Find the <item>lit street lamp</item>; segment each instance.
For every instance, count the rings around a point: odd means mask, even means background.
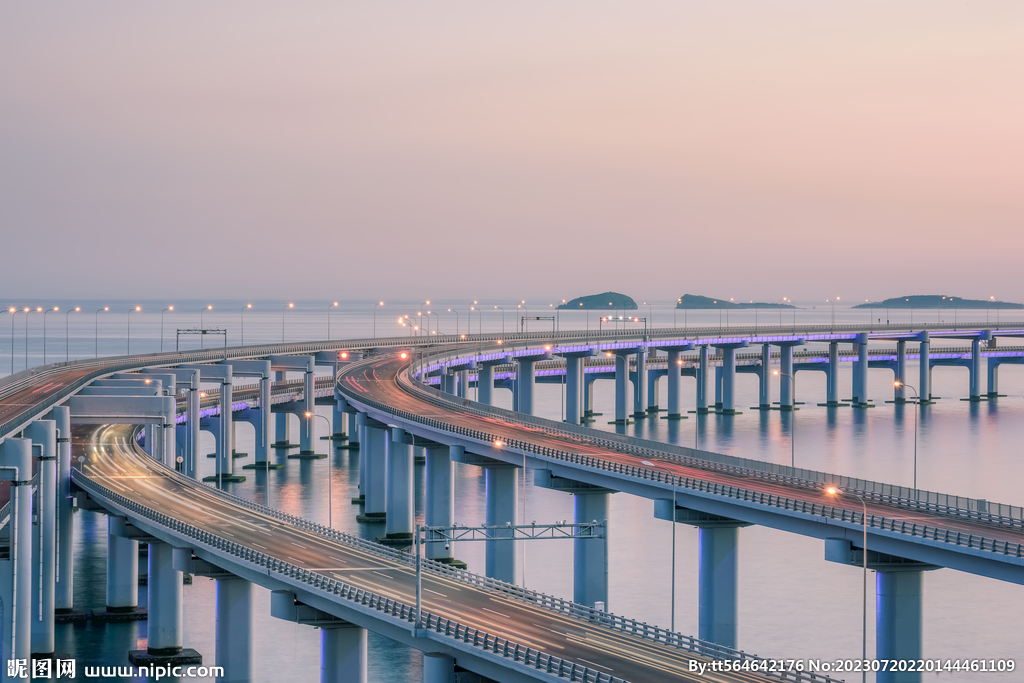
[[[46,363],[47,357],[47,348],[46,341],[47,343],[46,326],[46,314],[53,312],[58,312],[59,308],[55,306],[53,308],[48,310],[44,311],[43,316],[43,365],[47,364]]]
[[[243,307],[240,311],[241,345],[244,346],[244,312],[253,308],[251,303]]]
[[[126,355],[130,355],[130,316],[132,312],[141,312],[141,306],[136,306],[133,308],[128,310],[127,321],[127,351]]]
[[[373,308],[373,338],[376,338],[376,328],[375,323],[376,315],[376,311],[378,307],[382,307],[385,303],[383,301],[379,301]]]
[[[161,311],[161,318],[160,349],[161,353],[163,351],[164,333],[164,314],[169,311],[173,312],[175,306],[169,306]]]
[[[918,409],[915,409],[914,414],[914,447],[913,470],[913,489],[917,489],[916,479],[917,461],[917,433],[918,429],[917,424],[917,417]],[[920,399],[916,388],[910,385],[897,380],[894,384],[895,388],[906,387],[912,389],[915,395],[915,402],[920,403]]]
[[[862,661],[866,662],[866,634],[867,612],[867,555],[868,551],[867,546],[867,510],[865,501],[859,495],[843,491],[833,486],[826,487],[826,494],[837,496],[844,495],[856,497],[861,503],[863,508],[863,535],[862,548],[863,570],[862,627]],[[866,675],[867,667],[862,667],[862,682],[866,682]]]
[[[106,306],[101,309],[97,310],[94,315],[94,324],[95,346],[95,357],[99,358],[98,357],[98,314],[101,312],[108,312],[110,308]]]
[[[28,332],[29,314],[34,311],[29,307],[25,307],[24,312],[26,313],[25,332],[25,366],[27,370],[28,366]],[[35,312],[43,313],[42,307],[36,307]]]
[[[330,340],[331,336],[331,315],[332,309],[337,308],[340,304],[337,302],[333,302],[333,304],[327,307],[327,320],[328,324],[327,328],[328,330],[328,334],[327,339]]]
[[[282,314],[282,344],[285,340],[285,314],[288,309],[294,308],[294,303],[289,303],[283,307]]]
[[[332,458],[328,458],[328,486],[329,490],[328,497],[329,528],[333,528],[332,517],[333,510],[332,479],[331,472],[332,464],[331,462]],[[305,412],[305,418],[310,419],[317,418],[324,419],[328,427],[328,434],[332,433],[332,426],[329,420],[324,416],[310,412]]]
[[[676,561],[676,486],[675,477],[668,468],[663,465],[658,464],[645,460],[640,463],[647,466],[665,469],[671,479],[673,490],[671,521],[672,525],[672,536],[671,551],[672,555],[671,564],[671,605],[670,630],[675,632],[675,601]]]
[[[494,306],[495,309],[498,309],[502,311],[502,333],[504,336],[505,332],[505,309],[502,307],[498,306]]]
[[[14,340],[15,330],[15,318],[18,311],[16,307],[9,307],[8,311],[11,315],[11,374],[14,375],[14,357],[15,353],[14,348],[15,344]]]
[[[201,348],[204,348],[204,343],[205,335],[201,330],[205,330],[204,323],[204,314],[206,310],[212,310],[212,305],[208,305],[203,309],[201,309],[200,316],[201,319],[200,324],[200,331]]]
[[[456,329],[455,336],[458,337],[459,331],[458,333],[459,327],[459,318],[458,311],[450,308],[447,310],[454,313],[456,318]]]

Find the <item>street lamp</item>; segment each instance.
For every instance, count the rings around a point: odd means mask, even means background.
[[[328,306],[327,309],[328,334],[327,339],[330,340],[331,336],[331,315],[332,309],[337,308],[340,304],[337,302],[333,302],[333,304]]]
[[[169,306],[161,311],[161,320],[160,351],[163,352],[164,330],[164,314],[169,311],[173,312],[175,306]]]
[[[867,610],[867,510],[865,501],[859,495],[843,491],[834,486],[827,486],[826,491],[827,495],[837,496],[844,495],[856,497],[861,502],[863,509],[863,536],[862,547],[863,569],[862,630],[862,661],[866,661],[866,634]],[[866,682],[866,676],[867,666],[862,669],[862,682]]]
[[[283,307],[282,314],[282,344],[285,340],[285,314],[288,309],[294,308],[294,303],[289,303]]]
[[[459,332],[459,318],[458,311],[450,308],[447,310],[454,313],[456,318],[456,329],[455,336],[458,337]]]
[[[18,311],[16,307],[9,307],[8,311],[11,315],[11,374],[14,375],[14,358],[15,352],[14,350],[15,318]]]
[[[825,301],[831,304],[831,327],[834,332],[835,320],[835,309],[834,309],[836,300],[837,302],[841,298],[837,296],[832,299]]]
[[[528,308],[525,304],[525,299],[516,307],[521,308],[525,311],[527,320],[529,317],[529,312]],[[526,320],[522,320],[520,323],[521,330],[520,328],[521,333],[525,333],[528,326]]]
[[[248,304],[240,310],[241,344],[244,347],[244,312],[247,310],[251,310],[252,304]]]
[[[791,467],[795,468],[795,433],[796,419],[795,412],[796,408],[795,395],[795,384],[793,376],[788,373],[784,373],[777,370],[772,372],[773,374],[788,378],[790,382],[791,392],[791,398],[793,402],[791,433]]]
[[[913,489],[917,489],[916,479],[917,461],[917,416],[918,410],[915,408],[914,415],[914,448],[913,471]],[[905,387],[912,389],[915,395],[915,402],[920,403],[920,398],[916,388],[898,380],[893,383],[896,388]]]
[[[376,338],[376,330],[375,323],[376,311],[378,307],[382,307],[385,302],[381,301],[373,307],[373,337]]]
[[[95,312],[94,317],[95,353],[95,357],[99,358],[98,357],[98,314],[101,312],[108,312],[110,308],[106,306],[101,309],[99,309]]]
[[[505,309],[502,307],[498,306],[494,306],[495,309],[500,309],[502,312],[502,333],[504,336],[505,332]]]
[[[46,334],[46,320],[45,315],[52,312],[58,312],[59,308],[56,306],[52,307],[54,308],[44,311],[43,316],[44,327],[43,334],[43,365],[45,365],[47,357]]]
[[[332,469],[331,459],[328,459],[328,484],[329,492],[328,496],[329,528],[333,528],[332,517],[333,507],[332,484],[331,467]],[[309,419],[317,418],[324,419],[328,427],[328,432],[330,435],[332,428],[330,421],[324,416],[308,411],[304,413],[306,418]]]
[[[673,490],[673,501],[671,517],[672,529],[672,539],[671,550],[672,554],[671,567],[671,608],[670,627],[671,631],[675,632],[675,590],[676,568],[676,486],[675,477],[666,466],[645,460],[640,463],[647,466],[665,469],[671,479]]]
[[[25,366],[27,370],[28,366],[28,322],[29,324],[28,315],[34,311],[29,307],[25,307],[24,312],[26,313],[25,332]],[[43,311],[42,307],[37,307],[35,311],[36,312],[42,313]]]
[[[136,306],[133,308],[128,310],[127,319],[127,354],[125,355],[130,355],[130,316],[132,312],[141,312],[141,306]]]
[[[206,310],[212,310],[212,305],[208,305],[203,309],[201,309],[200,314],[201,321],[200,322],[200,326],[201,334],[200,332],[201,348],[205,347],[204,346],[204,342],[205,334],[201,331],[205,330],[204,323],[204,314]]]

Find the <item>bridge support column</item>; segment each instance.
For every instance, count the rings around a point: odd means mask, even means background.
[[[788,375],[780,378],[780,387],[779,391],[780,399],[780,410],[791,411],[795,409],[795,393],[792,379],[794,378],[793,351],[793,345],[784,345],[780,347],[780,375]]]
[[[56,565],[54,606],[56,614],[70,614],[73,610],[73,557],[74,531],[70,473],[71,459],[70,409],[66,406],[58,406],[53,408],[49,415],[56,422],[58,459],[57,465],[56,506]]]
[[[255,673],[253,638],[253,622],[254,602],[251,582],[237,577],[217,577],[216,585],[216,665],[224,668],[225,676],[220,680],[224,683],[243,683],[253,680]]]
[[[365,471],[364,508],[363,514],[357,516],[357,521],[364,523],[377,522],[384,523],[387,515],[387,477],[386,466],[388,433],[381,424],[373,420],[364,413],[359,413],[361,424],[360,455],[361,465]]]
[[[367,630],[353,624],[325,626],[321,628],[321,670],[320,679],[321,683],[367,683]]]
[[[646,409],[648,414],[655,415],[661,411],[659,404],[660,396],[659,388],[660,373],[648,368],[647,375],[647,405]],[[655,360],[653,357],[651,360]]]
[[[697,414],[708,414],[707,399],[708,371],[709,365],[709,349],[706,345],[699,348],[699,362],[697,370],[696,395],[696,410]]]
[[[106,611],[109,615],[138,613],[138,541],[121,536],[126,522],[124,517],[107,516],[108,528],[106,591]]]
[[[412,447],[408,442],[408,437],[404,429],[390,428],[390,437],[386,442],[387,489],[386,494],[386,517],[385,536],[379,537],[377,541],[390,545],[408,545],[412,543],[414,514],[413,461]]]
[[[469,380],[469,371],[467,367],[458,371],[457,377],[458,379],[457,392],[457,396],[461,398],[467,398],[469,394],[468,390]]]
[[[34,570],[31,575],[32,597],[32,608],[31,649],[33,655],[51,655],[54,650],[54,628],[55,613],[54,600],[56,567],[55,562],[56,541],[57,483],[57,430],[55,420],[34,420],[24,431],[25,437],[32,440],[33,444],[43,446],[38,462],[38,515],[33,527],[32,542]]]
[[[199,457],[198,450],[200,446],[200,435],[201,393],[197,385],[188,391],[187,398],[187,419],[185,437],[185,454],[183,463],[186,475],[196,480],[199,478]]]
[[[980,383],[981,369],[981,339],[977,337],[971,340],[971,347],[972,351],[970,371],[969,388],[969,401],[981,401]]]
[[[714,407],[716,412],[721,411],[723,404],[722,392],[723,384],[722,380],[723,372],[723,366],[715,366],[714,371],[715,396]]]
[[[583,378],[582,376],[584,411],[581,423],[596,421],[592,418],[599,413],[595,413],[593,409],[594,403],[594,385],[595,379],[587,377],[584,366]]]
[[[722,392],[721,415],[733,415],[740,414],[735,408],[736,349],[747,346],[747,342],[721,345],[716,347],[722,355]]]
[[[634,388],[634,402],[633,419],[643,419],[647,417],[647,366],[646,359],[647,351],[645,347],[639,346],[636,351],[636,366]]]
[[[494,375],[494,365],[486,363],[478,363],[477,370],[477,400],[481,403],[489,405],[493,405]]]
[[[146,650],[129,651],[129,661],[136,666],[168,664],[175,665],[202,664],[202,657],[196,650],[183,648],[183,572],[175,568],[190,561],[192,551],[173,547],[165,543],[152,540],[149,544],[148,603],[147,632],[148,641]]]
[[[762,345],[761,356],[761,371],[759,374],[760,383],[759,388],[759,403],[758,408],[761,410],[771,410],[770,390],[771,382],[771,345],[766,343]]]
[[[867,383],[869,363],[868,356],[868,335],[865,333],[858,335],[858,340],[855,344],[858,355],[854,368],[855,379],[854,384],[854,393],[851,405],[856,408],[863,408],[868,407],[867,390]]]
[[[681,408],[681,352],[677,349],[669,349],[667,353],[667,373],[666,377],[667,387],[667,402],[668,402],[666,418],[671,420],[682,419]]]
[[[264,463],[269,459],[271,422],[272,410],[271,405],[271,381],[269,377],[262,377],[259,383],[259,423],[255,424],[256,430],[254,450],[254,463]]]
[[[452,466],[453,454],[460,460],[465,450],[460,446],[427,448],[425,456],[425,523],[429,526],[452,526],[454,518],[454,471]],[[454,549],[449,545],[448,549],[442,543],[426,543],[425,548],[425,556],[429,559],[464,568],[466,563],[454,560]]]
[[[278,413],[274,416],[275,422],[275,440],[273,444],[273,448],[293,448],[299,446],[290,442],[290,415],[287,413]],[[286,371],[279,370],[275,372],[275,382],[285,382],[287,375]]]
[[[998,388],[998,370],[999,364],[994,357],[990,357],[986,360],[987,380],[987,395],[989,399],[999,397]]]
[[[876,660],[902,660],[915,661],[922,658],[922,630],[923,571],[889,571],[879,570],[876,575]],[[876,680],[880,683],[921,683],[923,674],[919,672],[878,671]]]
[[[574,539],[574,602],[592,607],[600,601],[608,612],[608,569],[607,538],[596,540]],[[605,522],[609,519],[608,512],[610,493],[606,492],[595,493],[574,493],[574,523]]]
[[[698,629],[700,638],[733,648],[737,647],[738,602],[737,598],[738,568],[738,524],[715,523],[707,525],[699,525],[699,582]]]
[[[32,582],[23,578],[32,576],[32,501],[33,495],[31,486],[32,470],[32,447],[29,439],[7,437],[0,445],[0,466],[17,469],[17,473],[12,469],[0,470],[0,476],[11,482],[10,553],[9,559],[0,562],[0,600],[3,604],[0,652],[5,660],[31,658]],[[6,662],[2,669],[6,672]]]
[[[895,387],[894,398],[894,403],[901,404],[906,403],[906,391],[905,387],[906,379],[906,340],[897,340],[897,347],[896,370],[896,380],[899,385]]]
[[[316,407],[315,402],[315,373],[311,371],[305,371],[303,378],[303,415],[300,419],[300,455],[307,456],[316,455],[315,448],[317,442],[316,435],[317,420],[315,416]],[[314,417],[305,417],[304,413],[313,413]]]
[[[624,425],[633,423],[628,418],[629,361],[629,357],[632,352],[626,351],[615,351],[615,419],[609,424]]]
[[[827,386],[826,407],[837,407],[842,405],[839,398],[839,369],[840,365],[839,356],[839,343],[833,340],[829,344],[829,357],[827,375]],[[792,356],[790,353],[790,362],[792,365]]]
[[[931,402],[931,386],[930,379],[931,375],[930,352],[930,343],[927,332],[920,333],[919,356],[919,386],[918,386],[920,401],[922,404]]]
[[[582,391],[583,358],[577,355],[565,355],[565,361],[566,365],[565,390],[566,399],[565,403],[566,409],[565,422],[572,424],[580,424],[583,410],[581,405]]]
[[[515,389],[516,387],[515,410],[532,415],[534,410],[535,367],[536,361],[533,359],[519,359],[517,367]]]
[[[486,526],[504,527],[508,524],[517,524],[518,506],[517,467],[503,464],[485,467],[486,503]],[[485,541],[485,576],[510,583],[517,583],[518,575],[518,555],[516,551],[516,541]],[[494,529],[494,537],[511,536],[511,533],[501,529]]]
[[[423,683],[449,683],[454,680],[455,668],[455,659],[449,655],[441,653],[423,653]]]
[[[233,443],[232,398],[232,385],[228,382],[222,382],[220,388],[220,438],[217,444],[216,456],[217,470],[224,476],[231,477],[233,473]]]
[[[332,428],[331,441],[339,443],[348,439],[345,430],[346,412],[345,414],[346,402],[335,384],[334,393],[334,397],[335,401],[332,407]]]

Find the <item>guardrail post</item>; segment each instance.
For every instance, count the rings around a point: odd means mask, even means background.
[[[253,612],[254,606],[251,582],[237,577],[218,577],[216,582],[216,665],[223,668],[225,674],[221,683],[245,683],[254,679],[255,673],[253,641]]]
[[[11,481],[10,555],[8,559],[0,561],[0,602],[4,606],[0,616],[3,620],[0,630],[0,656],[3,660],[0,675],[6,675],[7,667],[6,663],[13,659],[29,660],[31,653],[32,583],[32,492],[31,481],[32,475],[31,440],[7,437],[0,445],[0,472],[4,480]]]
[[[32,627],[31,642],[33,655],[51,655],[54,650],[54,601],[55,581],[57,456],[56,425],[55,420],[34,420],[24,431],[25,436],[41,447],[38,469],[39,481],[37,493],[38,515],[33,527],[32,546],[34,557],[32,577]]]

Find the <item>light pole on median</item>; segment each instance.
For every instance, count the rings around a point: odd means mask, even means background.
[[[161,311],[161,321],[160,344],[160,351],[163,352],[164,332],[164,314],[169,311],[173,312],[175,306],[169,306]]]
[[[373,338],[376,338],[376,328],[375,323],[376,315],[376,311],[378,307],[382,307],[385,303],[383,301],[379,301],[373,308]]]
[[[494,306],[495,309],[498,309],[502,311],[502,335],[506,334],[505,333],[505,310],[503,307],[499,306]]]
[[[46,314],[53,312],[59,312],[59,307],[55,306],[51,309],[45,310],[43,314],[43,363],[45,366],[47,358],[47,351],[46,324]]]
[[[793,376],[788,373],[784,373],[777,370],[773,374],[788,378],[790,384],[792,404],[793,402],[791,413],[792,417],[791,428],[791,467],[795,468],[795,434],[796,418],[795,413],[796,409],[795,394],[795,384]]]
[[[28,366],[28,332],[29,314],[34,311],[29,307],[25,307],[26,318],[25,327],[25,366],[27,370]],[[36,307],[35,312],[43,313],[42,307]]]
[[[332,516],[333,510],[332,479],[332,466],[333,454],[328,457],[328,485],[329,491],[328,496],[329,528],[333,528]],[[327,423],[328,429],[328,434],[332,433],[333,428],[329,420],[324,416],[310,412],[305,412],[305,417],[310,420],[317,418],[323,419]],[[269,488],[269,480],[268,485]]]
[[[651,467],[663,468],[671,479],[673,493],[671,518],[672,528],[672,538],[671,551],[672,555],[671,566],[671,598],[670,627],[671,631],[675,632],[675,590],[676,568],[676,486],[675,477],[668,468],[663,465],[658,464],[645,460],[640,463]]]
[[[240,335],[241,341],[241,345],[244,346],[244,314],[246,310],[251,310],[252,305],[251,303],[241,308],[240,313],[240,325],[241,331]]]
[[[127,351],[126,355],[130,355],[130,319],[131,313],[136,312],[141,312],[141,306],[136,306],[133,308],[128,310],[127,315]]]
[[[282,344],[285,340],[285,313],[290,309],[294,309],[294,303],[289,303],[283,307],[282,312]]]
[[[101,312],[109,312],[109,307],[106,306],[101,309],[97,310],[94,315],[95,355],[98,359],[98,314]]]
[[[865,501],[859,495],[843,491],[833,486],[826,487],[826,494],[834,496],[845,495],[855,497],[861,502],[863,509],[862,525],[863,529],[862,551],[863,577],[862,620],[862,661],[866,661],[866,634],[867,610],[867,510]],[[862,683],[866,682],[866,675],[867,667],[862,667]]]
[[[339,306],[339,302],[333,302],[333,304],[327,307],[327,324],[328,334],[327,339],[330,340],[331,336],[331,311]]]
[[[205,329],[204,324],[204,313],[208,310],[212,310],[212,305],[209,305],[200,311],[200,332],[201,348],[205,347],[204,346],[204,342],[205,334],[201,331]]]
[[[459,316],[458,311],[450,308],[447,310],[454,313],[456,318],[456,329],[455,336],[458,337],[460,327]]]
[[[11,374],[14,375],[15,337],[15,318],[18,311],[16,307],[9,307],[8,311],[11,316]]]
[[[915,407],[914,414],[914,447],[913,470],[913,489],[917,489],[916,479],[917,463],[917,434],[918,430],[917,423],[917,414],[919,409]],[[920,402],[919,396],[916,388],[904,382],[897,381],[893,383],[896,388],[905,387],[912,389],[915,395],[915,402],[919,404]]]

